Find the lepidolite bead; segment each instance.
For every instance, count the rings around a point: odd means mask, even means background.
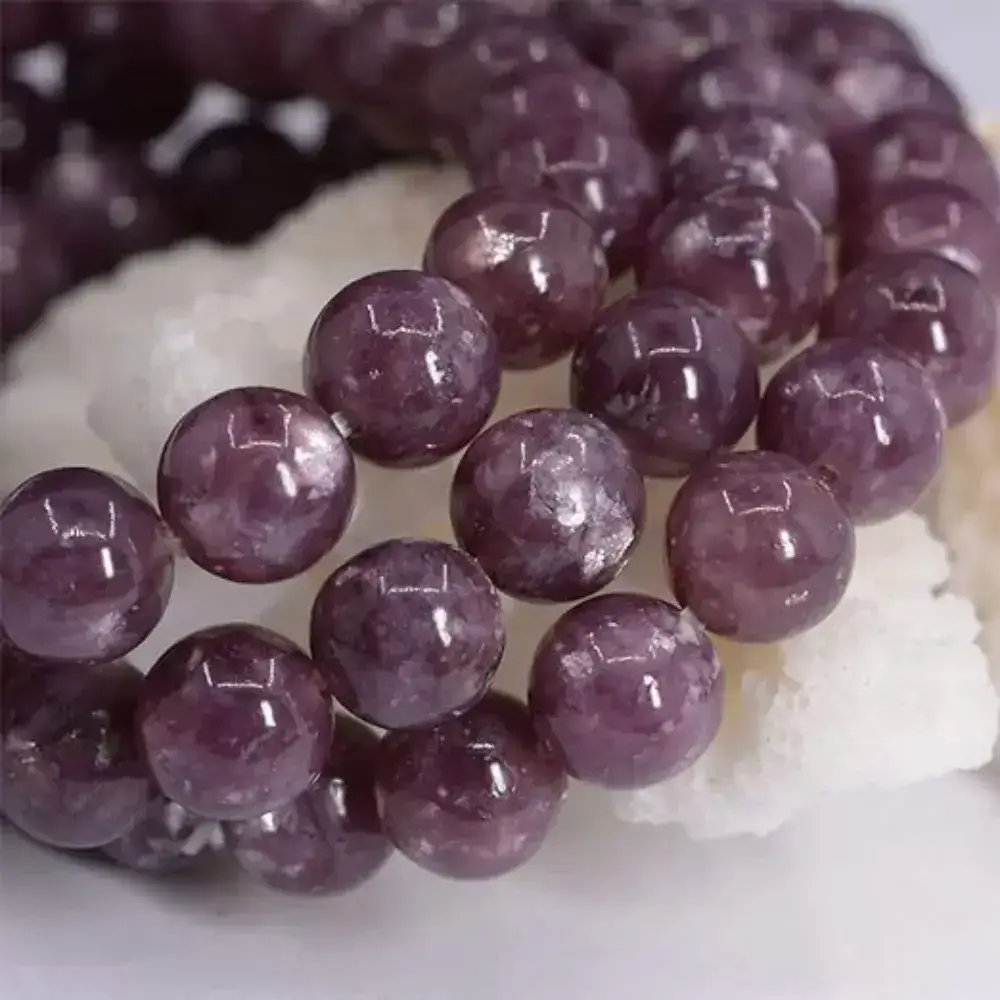
[[[322,895],[347,892],[373,877],[391,855],[393,847],[383,832],[375,795],[375,770],[379,739],[368,728],[347,717],[338,717],[330,757],[317,781],[292,803],[259,817],[225,824],[226,844],[240,868],[270,887],[295,894]]]
[[[343,427],[355,452],[371,460],[385,465],[412,466],[428,464],[460,450],[480,430],[493,410],[499,392],[500,372],[496,338],[488,322],[463,289],[442,278],[413,271],[398,270],[377,273],[355,281],[339,292],[322,310],[309,335],[305,359],[305,381],[309,394]]]
[[[250,387],[225,391],[194,408],[175,427],[164,446],[158,469],[158,503],[163,516],[194,561],[209,572],[237,582],[262,583],[286,579],[304,572],[336,544],[350,520],[355,494],[355,470],[352,452],[326,413],[310,399],[281,389]]]
[[[2,699],[0,759],[0,810],[7,819],[35,839],[61,848],[81,849],[99,847],[124,834],[144,813],[149,793],[149,777],[134,735],[134,716],[142,681],[141,673],[121,662],[98,665],[58,664],[16,661],[16,655],[4,650],[0,688]]]
[[[607,290],[608,270],[605,255],[591,226],[563,200],[538,189],[487,188],[462,197],[445,211],[430,234],[424,257],[424,270],[450,280],[465,290],[490,322],[496,334],[501,364],[509,368],[535,368],[566,354],[589,332]]]
[[[177,642],[161,656],[146,678],[136,719],[152,774],[164,795],[198,816],[222,820],[249,819],[287,804],[304,791],[318,775],[326,759],[332,735],[332,707],[323,679],[312,661],[293,644],[268,630],[252,625],[227,625],[200,630]]]
[[[399,538],[366,549],[335,571],[318,592],[311,615],[311,650],[335,697],[345,709],[385,729],[427,724],[471,705],[484,694],[496,671],[506,642],[500,598],[486,575],[469,556],[444,542]]]
[[[754,420],[759,399],[759,381],[756,352],[734,321],[710,303],[684,291],[665,289],[635,293],[611,304],[598,317],[591,335],[579,346],[573,360],[571,390],[573,405],[603,421],[623,439],[643,475],[683,475],[708,457],[739,442]]]
[[[721,665],[711,641],[693,617],[672,605],[646,595],[616,593],[594,597],[565,613],[544,635],[534,656],[529,684],[529,705],[536,727],[543,739],[556,750],[571,777],[614,788],[635,788],[662,781],[684,770],[708,748],[721,723],[724,684]]]
[[[385,832],[398,849],[417,864],[443,876],[464,879],[492,878],[519,867],[536,854],[559,814],[566,787],[566,777],[554,753],[538,738],[526,705],[506,695],[493,693],[464,715],[447,719],[434,726],[394,732],[383,738],[376,769],[377,793]]]
[[[707,299],[735,319],[763,360],[772,359],[806,337],[816,321],[824,297],[827,274],[826,248],[821,227],[805,208],[781,192],[750,186],[735,186],[716,190],[695,201],[679,200],[667,206],[650,229],[647,249],[639,273],[643,288],[682,288]]]
[[[124,867],[147,874],[169,874],[184,870],[207,858],[211,849],[219,847],[220,831],[217,823],[198,818],[177,804],[166,799],[157,792],[152,795],[142,816],[124,835],[104,846],[103,853]]]
[[[742,642],[778,642],[817,625],[831,613],[844,595],[856,558],[854,530],[847,511],[820,480],[797,460],[780,454],[759,451],[715,457],[695,471],[677,493],[666,522],[666,558],[674,592],[681,606],[689,609],[712,633]]]
[[[820,322],[821,338],[853,338],[859,349],[878,340],[899,350],[923,367],[937,391],[950,424],[954,426],[984,406],[995,385],[998,348],[998,320],[995,302],[977,279],[966,270],[931,253],[906,253],[874,259],[845,277],[827,304]]]
[[[457,541],[478,560],[493,582],[503,591],[521,598],[568,602],[592,594],[610,582],[624,566],[641,533],[645,514],[644,483],[624,443],[600,421],[571,409],[537,409],[517,413],[491,426],[469,447],[456,470],[451,492],[451,518]]]
[[[133,488],[112,476],[86,468],[61,468],[40,473],[16,488],[0,509],[0,628],[14,646],[38,658],[68,661],[112,661],[132,650],[151,632],[164,613],[173,583],[173,546],[165,526],[153,508]]]
[[[812,469],[841,501],[856,524],[886,520],[912,507],[926,490],[940,467],[946,418],[930,378],[917,363],[887,344],[844,338],[820,342],[785,363],[771,381],[763,399],[757,426],[758,447],[792,456]]]

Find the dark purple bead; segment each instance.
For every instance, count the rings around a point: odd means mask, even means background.
[[[472,443],[456,469],[451,491],[451,521],[458,542],[477,559],[498,588],[516,597],[548,601],[570,601],[591,595],[613,580],[624,567],[642,531],[645,514],[644,483],[623,442],[600,421],[572,409],[534,409],[512,415],[491,426]]]
[[[4,187],[22,189],[28,188],[36,173],[47,160],[57,152],[59,139],[60,117],[53,105],[25,83],[4,77],[0,81],[0,162],[2,166],[2,182]]]
[[[689,767],[710,745],[721,723],[724,686],[721,664],[711,641],[692,615],[649,595],[614,593],[593,597],[565,613],[545,634],[536,650],[530,674],[528,704],[537,730],[544,741],[555,749],[571,777],[611,788],[640,788],[668,779]]]
[[[279,389],[252,387],[228,390],[193,408],[174,428],[161,453],[157,481],[158,505],[166,522],[177,535],[190,558],[210,573],[242,583],[267,583],[298,576],[327,554],[341,537],[351,517],[355,495],[355,470],[352,452],[324,410],[304,396]]]
[[[134,735],[134,716],[143,676],[130,665],[120,662],[97,665],[15,662],[6,651],[0,683],[3,692],[2,739],[0,746],[0,810],[7,819],[36,840],[61,848],[80,849],[99,847],[121,836],[143,815],[149,793],[149,777]]]
[[[716,190],[695,201],[680,200],[669,204],[650,228],[648,249],[638,275],[645,289],[683,288],[710,301],[736,320],[749,341],[758,349],[761,361],[775,358],[806,337],[817,320],[825,292],[828,270],[825,243],[820,225],[801,205],[780,192],[752,186],[736,186]]]
[[[323,140],[313,156],[313,169],[319,184],[336,183],[367,171],[384,162],[396,158],[396,152],[385,147],[353,116],[335,113],[330,118]]]
[[[751,185],[779,191],[799,201],[828,230],[836,219],[838,200],[837,166],[822,134],[804,120],[748,107],[698,116],[678,134],[664,160],[665,186],[674,198],[693,200],[718,188],[735,185]]]
[[[763,449],[792,456],[816,473],[842,503],[856,524],[882,522],[911,508],[925,492],[940,467],[946,418],[934,386],[919,364],[886,343],[861,343],[856,337],[820,342],[786,362],[773,378],[763,398],[757,425],[757,443]]]
[[[296,894],[319,895],[342,893],[355,888],[374,876],[391,856],[392,846],[382,830],[375,794],[375,767],[380,739],[363,725],[345,716],[337,719],[331,755],[317,781],[292,803],[253,819],[226,824],[226,842],[240,868],[272,888]]]
[[[608,286],[608,268],[603,251],[591,226],[560,198],[537,189],[488,188],[465,195],[446,209],[430,234],[422,263],[426,272],[446,278],[466,290],[496,332],[500,361],[505,367],[522,369],[542,366],[569,352],[590,331]]]
[[[34,48],[55,39],[59,34],[61,11],[61,5],[51,0],[5,0],[0,6],[0,48],[5,52],[15,52]]]
[[[112,476],[86,468],[61,468],[40,473],[19,486],[0,507],[0,616],[0,629],[16,647],[37,658],[67,661],[111,661],[129,652],[148,636],[164,613],[173,584],[173,546],[165,526],[149,503],[132,487]]]
[[[380,727],[389,729],[428,724],[471,705],[485,693],[497,669],[504,649],[505,635],[500,599],[487,576],[468,555],[443,542],[399,538],[368,548],[336,570],[320,589],[313,606],[311,620],[311,651],[338,702],[348,711]]]
[[[760,0],[669,0],[652,0],[651,8],[659,13],[663,8],[681,24],[691,38],[701,41],[706,48],[733,45],[747,46],[770,41],[774,33],[776,23],[771,4]]]
[[[305,381],[309,394],[342,426],[355,452],[373,461],[390,466],[416,466],[429,464],[458,451],[476,435],[491,414],[499,392],[500,372],[495,335],[484,317],[464,291],[444,279],[414,271],[398,270],[375,273],[347,285],[325,306],[312,327],[305,354]]]
[[[998,351],[998,321],[996,305],[979,281],[965,270],[933,254],[907,253],[874,259],[845,277],[827,304],[820,322],[821,338],[853,338],[859,349],[876,341],[888,344],[920,363],[934,385],[951,425],[956,425],[985,405],[995,386]]]
[[[178,167],[173,182],[178,207],[190,229],[225,244],[239,244],[249,242],[268,230],[285,214],[300,206],[312,194],[313,174],[307,159],[286,138],[256,120],[219,126],[204,136],[188,150]]]
[[[138,725],[153,776],[164,794],[197,816],[227,820],[250,819],[288,804],[305,790],[319,774],[329,750],[333,726],[331,705],[323,679],[312,661],[292,643],[277,634],[254,625],[234,624],[200,630],[177,642],[162,655],[147,676],[138,712]]]
[[[565,796],[566,778],[554,754],[536,735],[526,705],[506,695],[493,692],[468,712],[429,727],[393,732],[383,738],[377,762],[377,793],[385,831],[398,850],[420,866],[448,878],[479,879],[503,875],[533,858],[554,824]]]
[[[571,391],[573,405],[603,421],[624,440],[643,475],[683,476],[713,453],[734,446],[749,429],[756,415],[760,391],[756,352],[733,320],[709,303],[685,291],[667,289],[635,293],[610,304],[598,317],[592,333],[578,348],[573,361]]]
[[[792,457],[768,452],[756,451],[714,457],[696,470],[677,493],[667,518],[666,555],[673,591],[682,607],[688,608],[709,631],[738,642],[779,642],[819,624],[835,609],[845,591],[854,566],[856,536],[847,511],[818,478]]]
[[[615,0],[556,0],[553,20],[556,26],[585,57],[588,61],[603,68],[609,68],[612,60],[615,42],[635,24],[640,23],[659,14],[654,5],[641,0],[635,3],[622,3]]]

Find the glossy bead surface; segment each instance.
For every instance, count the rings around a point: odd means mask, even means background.
[[[390,733],[382,740],[376,772],[378,801],[386,833],[398,849],[418,865],[446,877],[477,880],[497,876],[519,867],[535,855],[556,820],[565,794],[566,778],[553,753],[538,739],[526,705],[506,695],[493,693],[464,715],[447,719],[434,726]]]
[[[0,82],[0,156],[2,160],[2,183],[5,188],[23,189],[29,186],[36,171],[58,150],[60,118],[55,106],[41,96],[29,85],[4,75]]]
[[[572,404],[607,424],[626,443],[639,470],[645,475],[682,476],[706,458],[739,442],[754,420],[760,395],[756,352],[734,321],[720,310],[690,293],[668,289],[635,293],[610,304],[599,314],[593,330],[574,355],[571,380]]]
[[[645,495],[643,481],[623,442],[600,421],[571,409],[536,409],[515,414],[491,426],[469,447],[455,471],[451,496],[451,521],[458,542],[476,559],[499,588],[516,597],[549,601],[570,601],[595,593],[618,575],[639,538],[644,523]]]
[[[911,508],[928,488],[941,464],[946,419],[932,382],[919,364],[885,343],[861,342],[855,337],[819,342],[788,361],[773,377],[763,398],[757,426],[758,447],[792,456],[816,473],[842,503],[856,524],[884,521]]]
[[[957,424],[984,406],[994,388],[998,349],[998,320],[995,304],[980,282],[964,269],[932,254],[908,253],[874,259],[845,277],[827,304],[820,322],[821,338],[853,338],[859,347],[879,340],[899,350],[923,366],[935,388],[951,425]]]
[[[316,597],[311,616],[311,651],[338,702],[348,711],[380,727],[389,729],[426,724],[468,707],[482,696],[493,678],[504,650],[505,634],[500,599],[488,578],[471,557],[444,542],[397,538],[368,548],[344,564],[328,578]]]
[[[226,844],[240,868],[269,887],[294,894],[319,895],[347,892],[368,880],[381,869],[392,853],[392,846],[383,832],[375,795],[375,767],[380,739],[363,725],[347,717],[338,717],[330,757],[317,781],[292,803],[256,818],[226,824]]]
[[[807,336],[818,316],[825,291],[827,272],[826,248],[821,227],[808,212],[781,192],[746,185],[719,189],[695,201],[679,200],[667,206],[650,229],[648,247],[639,275],[643,288],[682,288],[706,298],[736,320],[763,360],[773,359]]]
[[[566,612],[543,637],[534,656],[529,683],[529,706],[538,733],[558,754],[570,775],[581,780],[613,788],[635,788],[666,780],[687,768],[708,748],[721,723],[724,684],[720,661],[708,636],[693,617],[670,604],[642,594],[614,593],[592,598]]]
[[[191,410],[173,430],[164,447],[158,469],[158,503],[163,516],[195,563],[213,574],[242,583],[265,583],[291,578],[307,570],[337,543],[351,518],[355,494],[355,467],[350,449],[326,413],[308,398],[280,389],[251,387],[225,391]]]
[[[86,468],[61,468],[40,473],[19,486],[0,507],[0,536],[5,540],[0,552],[0,629],[16,647],[37,658],[72,661],[111,661],[127,653],[147,637],[164,613],[173,583],[173,548],[168,532],[154,509],[130,486],[112,476]]]
[[[193,633],[167,649],[147,675],[136,719],[149,764],[158,786],[167,797],[198,816],[223,820],[250,819],[290,803],[314,781],[328,755],[332,733],[332,708],[323,680],[313,662],[291,642],[259,626],[222,625]]]
[[[217,846],[218,826],[212,822],[200,819],[156,792],[150,799],[143,815],[126,833],[103,848],[103,853],[124,867],[146,874],[170,874],[185,870],[206,859],[211,849]]]
[[[591,226],[564,201],[543,191],[488,188],[463,196],[445,211],[430,234],[423,261],[424,270],[447,279],[464,289],[489,321],[496,334],[501,364],[509,368],[532,368],[544,365],[567,353],[589,332],[608,286],[608,268],[603,251]]]
[[[356,453],[381,464],[396,466],[423,466],[458,451],[479,431],[493,410],[499,391],[500,372],[496,338],[486,319],[463,290],[444,279],[414,271],[397,270],[375,273],[345,286],[324,308],[311,329],[305,355],[305,382],[309,393],[343,428]]]
[[[133,730],[134,713],[142,681],[141,673],[121,662],[98,665],[34,663],[16,663],[6,651],[0,681],[2,692],[2,743],[0,747],[0,813],[34,839],[60,848],[81,849],[99,847],[124,834],[143,814],[149,793],[149,778]]]
[[[666,557],[675,596],[710,632],[740,642],[779,642],[817,625],[833,611],[845,592],[853,568],[855,553],[854,529],[846,510],[820,480],[793,458],[769,452],[748,452],[716,457],[698,468],[678,491],[667,518]]]

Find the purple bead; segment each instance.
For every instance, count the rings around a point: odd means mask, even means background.
[[[691,37],[704,43],[706,48],[733,45],[750,45],[769,41],[774,33],[776,22],[771,3],[758,0],[666,0],[653,0],[650,7],[658,13],[665,6],[669,14],[677,19]]]
[[[504,649],[505,635],[500,599],[487,576],[472,558],[444,542],[397,538],[368,548],[343,565],[328,578],[316,597],[311,616],[311,651],[338,702],[353,714],[385,729],[429,724],[472,705],[485,693],[497,669]]]
[[[819,624],[833,611],[844,594],[853,569],[855,554],[855,532],[846,510],[821,481],[795,459],[780,454],[758,451],[714,457],[694,472],[677,493],[666,519],[666,557],[675,596],[710,632],[740,642],[779,642]]]
[[[2,160],[2,183],[5,188],[25,189],[29,186],[36,172],[58,150],[60,118],[54,106],[25,83],[4,76],[0,81],[0,156]]]
[[[305,381],[309,394],[343,427],[355,452],[379,464],[404,467],[430,464],[461,449],[475,436],[490,416],[499,392],[500,372],[495,335],[484,317],[463,290],[446,280],[415,271],[398,270],[375,273],[345,286],[324,308],[313,325],[305,354]]]
[[[19,662],[5,651],[0,685],[3,693],[2,740],[0,747],[0,809],[7,819],[34,839],[60,848],[81,849],[99,847],[121,836],[143,815],[149,793],[149,777],[134,735],[133,722],[143,676],[131,666],[122,662],[94,665]]]
[[[538,739],[526,705],[504,694],[493,693],[468,712],[429,727],[393,732],[383,738],[377,762],[377,793],[385,832],[398,849],[415,863],[441,876],[463,879],[483,879],[505,874],[532,859],[558,817],[566,788],[566,778],[553,752]]]
[[[175,427],[163,448],[158,471],[158,503],[163,516],[193,560],[208,572],[241,583],[264,583],[287,579],[304,572],[335,546],[350,520],[355,496],[355,470],[352,452],[325,412],[308,398],[280,389],[254,387],[228,390],[193,408]]]
[[[197,816],[226,820],[250,819],[288,804],[305,790],[319,774],[329,750],[333,726],[331,706],[322,676],[310,659],[289,640],[255,625],[233,624],[204,629],[177,642],[161,656],[147,676],[138,712],[138,726],[153,775],[163,794]]]
[[[615,44],[634,24],[640,24],[662,12],[643,0],[636,3],[622,3],[605,0],[557,0],[553,19],[557,27],[584,56],[590,62],[603,68],[610,68]]]
[[[782,192],[800,202],[828,230],[836,219],[838,196],[837,166],[822,134],[804,120],[746,107],[698,116],[677,135],[665,158],[665,184],[673,197],[693,201],[717,188],[735,185],[751,185]]]
[[[806,337],[817,320],[825,292],[828,269],[823,231],[817,221],[798,203],[780,192],[747,185],[718,189],[695,201],[677,201],[669,204],[650,228],[647,253],[638,275],[644,288],[683,288],[710,301],[735,319],[763,361],[775,358]]]
[[[173,584],[173,546],[165,526],[149,503],[132,487],[112,476],[86,468],[61,468],[40,473],[19,486],[0,507],[0,613],[0,629],[13,645],[34,657],[63,661],[111,661],[129,652],[148,636],[164,613]]]
[[[858,350],[876,341],[888,344],[919,363],[926,371],[937,392],[952,427],[986,405],[995,385],[998,350],[998,319],[995,303],[979,281],[964,269],[932,254],[908,253],[874,259],[847,276],[826,305],[820,324],[821,338],[853,338]]]
[[[516,597],[546,601],[572,601],[594,593],[613,580],[624,567],[642,531],[645,514],[644,483],[623,442],[600,421],[571,409],[534,409],[512,415],[491,426],[472,443],[456,469],[451,496],[451,521],[458,542],[477,559],[498,588]]]
[[[786,454],[808,466],[835,494],[856,524],[884,521],[912,508],[929,486],[941,464],[946,419],[932,382],[919,364],[885,343],[864,343],[853,337],[820,342],[786,362],[773,378],[763,398],[757,426],[757,441],[760,448]]]
[[[253,819],[226,824],[226,842],[236,862],[244,871],[272,888],[296,894],[317,895],[341,893],[352,890],[374,876],[382,868],[392,853],[392,846],[382,830],[375,794],[375,767],[380,739],[363,725],[345,716],[337,719],[331,755],[317,781],[292,803]]]
[[[636,788],[663,781],[685,770],[708,748],[720,727],[725,683],[719,658],[709,638],[692,615],[652,596],[615,592],[592,598],[566,612],[544,635],[536,651],[531,670],[528,702],[537,731],[557,752],[571,777],[611,788]]]
[[[49,0],[5,0],[0,6],[0,47],[5,53],[21,51],[34,48],[54,39],[59,34],[59,20],[61,16],[61,5]]]
[[[683,476],[712,454],[735,445],[749,429],[756,415],[760,391],[756,352],[734,321],[709,303],[687,292],[668,289],[635,293],[610,304],[598,317],[592,333],[578,348],[573,361],[571,391],[573,405],[606,423],[626,443],[639,470],[649,476]]]
[[[608,268],[603,251],[591,226],[561,199],[538,189],[519,190],[488,188],[465,195],[446,210],[430,234],[424,256],[423,270],[447,279],[464,289],[489,321],[496,334],[501,365],[525,370],[545,365],[570,351],[590,330],[608,286]]]

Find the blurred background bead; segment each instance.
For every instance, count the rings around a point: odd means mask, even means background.
[[[57,40],[60,34],[62,11],[62,5],[54,0],[5,0],[0,6],[0,48],[5,52],[16,52],[34,48],[51,41]]]
[[[397,152],[386,148],[353,116],[341,113],[332,113],[322,140],[312,158],[317,184],[321,186],[328,183],[336,183],[373,168],[384,162],[398,158]]]
[[[27,189],[43,164],[55,154],[58,148],[61,116],[55,105],[41,96],[28,84],[3,76],[0,80],[0,178],[4,188]]]

